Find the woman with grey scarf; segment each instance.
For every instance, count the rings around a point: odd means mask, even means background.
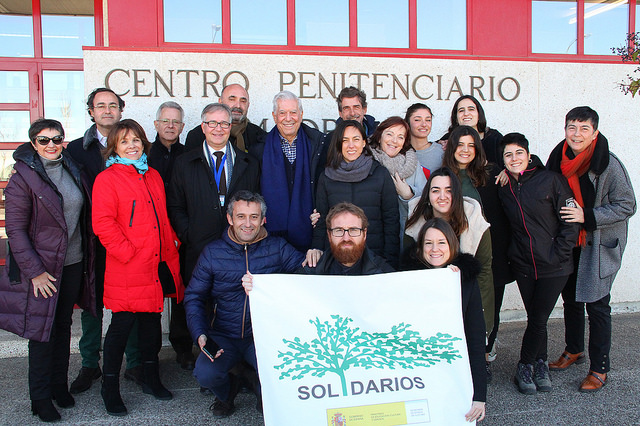
[[[400,116],[393,116],[381,122],[371,137],[369,144],[374,158],[387,169],[393,180],[398,197],[400,220],[400,239],[404,234],[404,229],[408,214],[408,201],[421,195],[427,180],[422,168],[419,164],[416,152],[412,147],[410,141],[410,127]]]
[[[359,122],[352,120],[345,120],[336,127],[329,148],[326,168],[319,178],[315,205],[320,217],[314,229],[312,247],[323,250],[328,248],[326,216],[331,207],[341,202],[350,202],[363,209],[369,221],[369,227],[365,230],[367,247],[375,253],[383,257],[393,266],[397,268],[400,248],[400,224],[397,195],[394,183],[388,171],[377,161],[372,156],[367,144],[365,130]]]

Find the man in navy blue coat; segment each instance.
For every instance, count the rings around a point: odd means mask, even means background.
[[[184,302],[189,330],[202,352],[196,361],[194,374],[201,386],[210,390],[216,397],[213,407],[213,416],[226,417],[234,411],[235,388],[231,382],[229,371],[243,359],[258,371],[250,317],[249,301],[242,284],[243,276],[249,273],[291,273],[300,268],[305,258],[304,254],[298,251],[281,237],[269,236],[265,228],[266,203],[261,195],[239,190],[230,200],[227,207],[227,218],[229,226],[222,236],[205,247],[199,259],[185,293]],[[259,410],[261,405],[259,383],[256,390]],[[212,313],[209,305],[214,307]]]

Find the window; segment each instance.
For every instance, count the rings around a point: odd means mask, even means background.
[[[21,0],[4,2],[0,6],[0,127],[0,154],[16,147],[19,143],[28,141],[27,131],[32,121],[41,116],[60,120],[64,126],[67,140],[79,137],[85,132],[84,81],[82,69],[82,47],[96,45],[96,24],[94,18],[95,5],[102,7],[101,2],[94,0],[61,1],[57,0]],[[2,178],[2,158],[0,158],[0,182]],[[41,33],[41,37],[33,36]]]
[[[216,43],[218,44],[222,42],[222,14],[220,1],[198,0],[182,1],[184,0],[164,0],[164,41],[169,42],[200,43]]]
[[[295,4],[296,24],[296,44],[307,46],[349,46],[349,4],[348,0],[324,0],[321,4],[315,0],[296,0]]]
[[[65,140],[70,141],[83,135],[85,131],[86,105],[84,93],[84,80],[82,71],[43,71],[43,88],[45,117],[57,120],[61,122],[65,131]]]
[[[167,43],[195,43],[211,45],[257,45],[293,47],[297,46],[330,47],[452,50],[467,51],[467,0],[327,0],[320,2],[316,0],[264,0],[259,2],[248,0],[156,0],[163,5],[162,24],[164,28],[163,40]],[[414,9],[416,16],[409,16],[409,11]],[[315,49],[295,49],[301,51]]]
[[[611,48],[619,45],[629,31],[629,0],[584,0],[570,1],[548,0],[533,0],[532,5],[532,53],[570,54],[585,55],[612,55]]]
[[[236,44],[281,45],[287,45],[287,0],[263,0],[258,2],[251,0],[231,0],[230,5],[231,11],[231,43]]]
[[[408,1],[404,0],[360,0],[358,3],[357,16],[358,46],[363,47],[404,48],[409,48],[409,24]]]
[[[544,1],[536,0],[532,2],[532,53],[539,53],[573,54],[577,53],[577,22],[576,18],[577,8],[577,1],[554,1],[556,0]]]
[[[628,31],[628,0],[586,0],[584,10],[584,54],[610,55],[612,47],[620,45],[621,41],[626,39]]]
[[[463,50],[467,50],[467,23],[466,0],[451,0],[447,1],[435,0],[417,0],[417,47],[421,49],[432,49]]]
[[[3,7],[0,13],[0,57],[34,57],[34,51],[32,7],[29,1],[14,2],[11,8],[7,9]]]

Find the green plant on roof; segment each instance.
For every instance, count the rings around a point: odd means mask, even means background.
[[[331,315],[332,324],[328,321],[321,322],[318,317],[308,321],[316,327],[316,338],[308,342],[304,342],[297,336],[293,340],[283,339],[289,351],[279,351],[278,358],[282,358],[282,363],[273,367],[281,372],[279,379],[300,379],[307,375],[322,377],[327,373],[334,373],[340,377],[343,395],[347,396],[347,385],[345,373],[350,367],[401,369],[412,369],[416,367],[430,367],[442,361],[449,363],[458,358],[462,358],[458,350],[454,348],[454,342],[462,339],[448,334],[438,333],[434,336],[424,338],[416,331],[410,329],[411,325],[403,323],[392,326],[390,332],[379,332],[371,333],[349,325],[353,319],[337,315]]]

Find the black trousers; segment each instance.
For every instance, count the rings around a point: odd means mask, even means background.
[[[67,385],[70,349],[70,342],[73,308],[79,297],[82,285],[83,271],[83,266],[80,262],[64,267],[57,297],[55,316],[53,321],[51,334],[48,342],[38,342],[30,339],[28,345],[29,353],[28,357],[29,367],[29,383],[30,399],[35,400],[51,398],[51,385]]]
[[[119,375],[125,348],[131,330],[137,319],[138,325],[138,345],[143,362],[158,362],[158,354],[161,348],[162,341],[161,328],[161,313],[135,312],[113,312],[111,322],[104,340],[103,353],[103,369],[105,374]]]
[[[516,279],[527,314],[527,326],[523,336],[520,357],[520,362],[527,364],[533,364],[536,360],[541,359],[545,361],[548,359],[547,348],[547,327],[548,319],[557,301],[559,296],[567,281],[568,276],[533,279],[535,278],[528,276],[517,275]]]
[[[183,303],[177,303],[175,298],[170,298],[171,308],[171,312],[169,330],[169,340],[175,352],[178,354],[192,351],[193,341],[187,326],[186,315],[185,309]]]
[[[576,302],[577,264],[574,273],[570,275],[566,286],[562,293],[564,305],[565,339],[566,346],[565,350],[573,354],[584,352],[585,328],[585,305],[589,321],[589,347],[590,369],[599,373],[607,373],[610,369],[610,360],[609,356],[611,345],[611,317],[610,294],[592,303]],[[577,257],[574,252],[574,258],[579,259],[579,252]]]
[[[501,306],[502,306],[504,295],[506,285],[494,285],[494,324],[493,328],[489,334],[486,349],[486,353],[490,352],[496,340],[499,327]]]

